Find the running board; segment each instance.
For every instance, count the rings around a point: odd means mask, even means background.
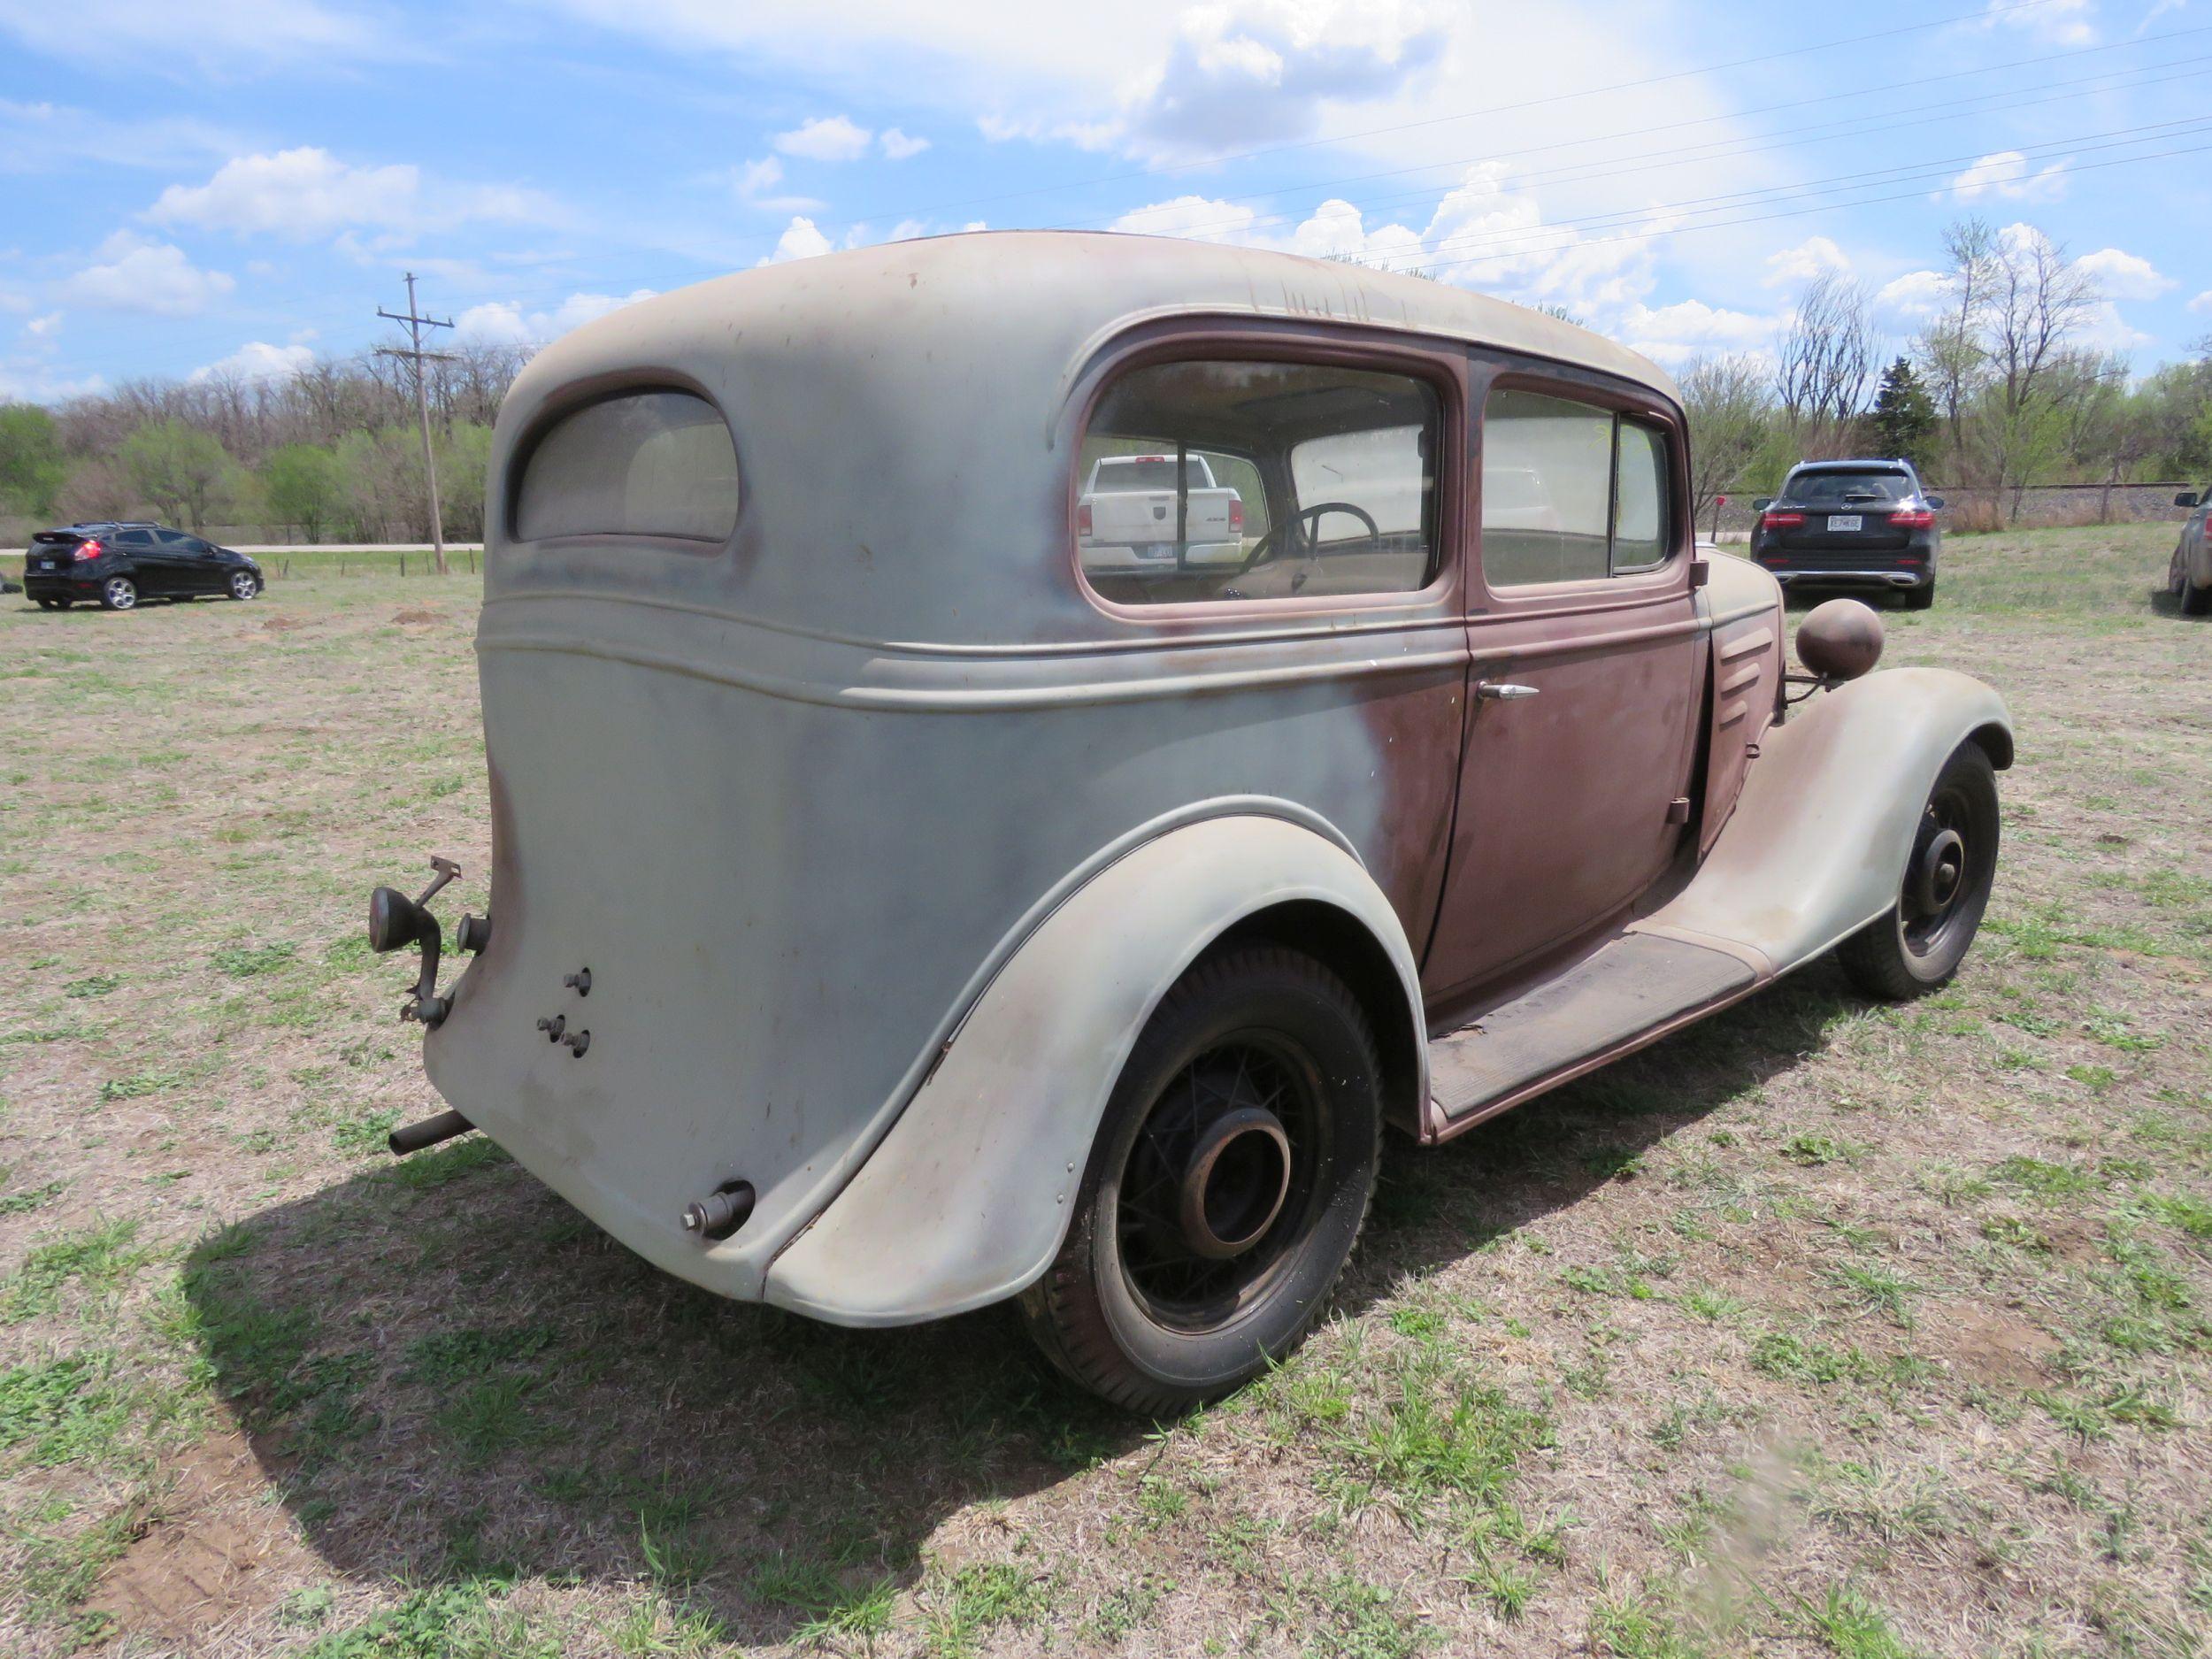
[[[1548,981],[1430,1044],[1432,1116],[1425,1139],[1440,1139],[1567,1077],[1657,1037],[1691,1014],[1730,1000],[1752,988],[1759,977],[1747,962],[1724,951],[1665,936],[1631,933],[1611,941]]]

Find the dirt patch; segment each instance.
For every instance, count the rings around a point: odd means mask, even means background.
[[[272,1606],[304,1577],[314,1577],[315,1559],[283,1530],[270,1527],[255,1496],[264,1487],[260,1464],[244,1438],[228,1429],[183,1455],[175,1467],[174,1486],[141,1535],[104,1575],[87,1607],[111,1620],[115,1637],[157,1642],[181,1653],[197,1651],[222,1627]]]
[[[395,624],[404,626],[434,625],[442,619],[437,612],[420,609],[408,609],[396,612],[392,619]]]
[[[1959,1378],[1972,1382],[2024,1388],[2047,1379],[2046,1363],[2061,1348],[2056,1339],[2009,1310],[1968,1305],[1947,1308],[1928,1322],[1939,1358]]]
[[[279,615],[265,617],[258,626],[265,632],[279,633],[296,630],[306,626],[305,620],[300,618]]]

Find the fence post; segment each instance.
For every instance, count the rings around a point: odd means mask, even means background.
[[[403,550],[400,555],[400,574],[403,580],[406,573],[406,553]]]

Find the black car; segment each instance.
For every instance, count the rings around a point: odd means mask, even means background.
[[[1846,459],[1799,464],[1787,476],[1778,496],[1754,500],[1757,518],[1752,534],[1751,557],[1785,585],[1884,586],[1899,591],[1908,609],[1926,609],[1934,600],[1940,534],[1934,516],[1945,502],[1924,492],[1914,467],[1903,459]]]
[[[104,522],[75,525],[37,533],[25,556],[25,588],[27,596],[43,609],[65,608],[76,602],[96,603],[110,610],[128,611],[146,598],[180,599],[219,595],[242,601],[254,598],[265,586],[260,566],[251,558],[190,534],[149,522]]]

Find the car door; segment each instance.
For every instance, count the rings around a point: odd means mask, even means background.
[[[111,538],[111,545],[131,561],[131,575],[142,597],[172,595],[176,591],[173,561],[160,546],[151,529],[136,527],[118,529]]]
[[[204,595],[220,591],[222,573],[212,546],[196,536],[178,531],[164,529],[155,533],[162,555],[168,563],[174,587],[173,591],[179,595]]]
[[[1445,893],[1423,977],[1432,1000],[1480,990],[1625,913],[1664,872],[1682,843],[1693,767],[1701,639],[1693,588],[1694,546],[1686,513],[1686,465],[1677,417],[1638,388],[1494,365],[1479,435],[1477,543],[1468,580],[1469,715]]]

